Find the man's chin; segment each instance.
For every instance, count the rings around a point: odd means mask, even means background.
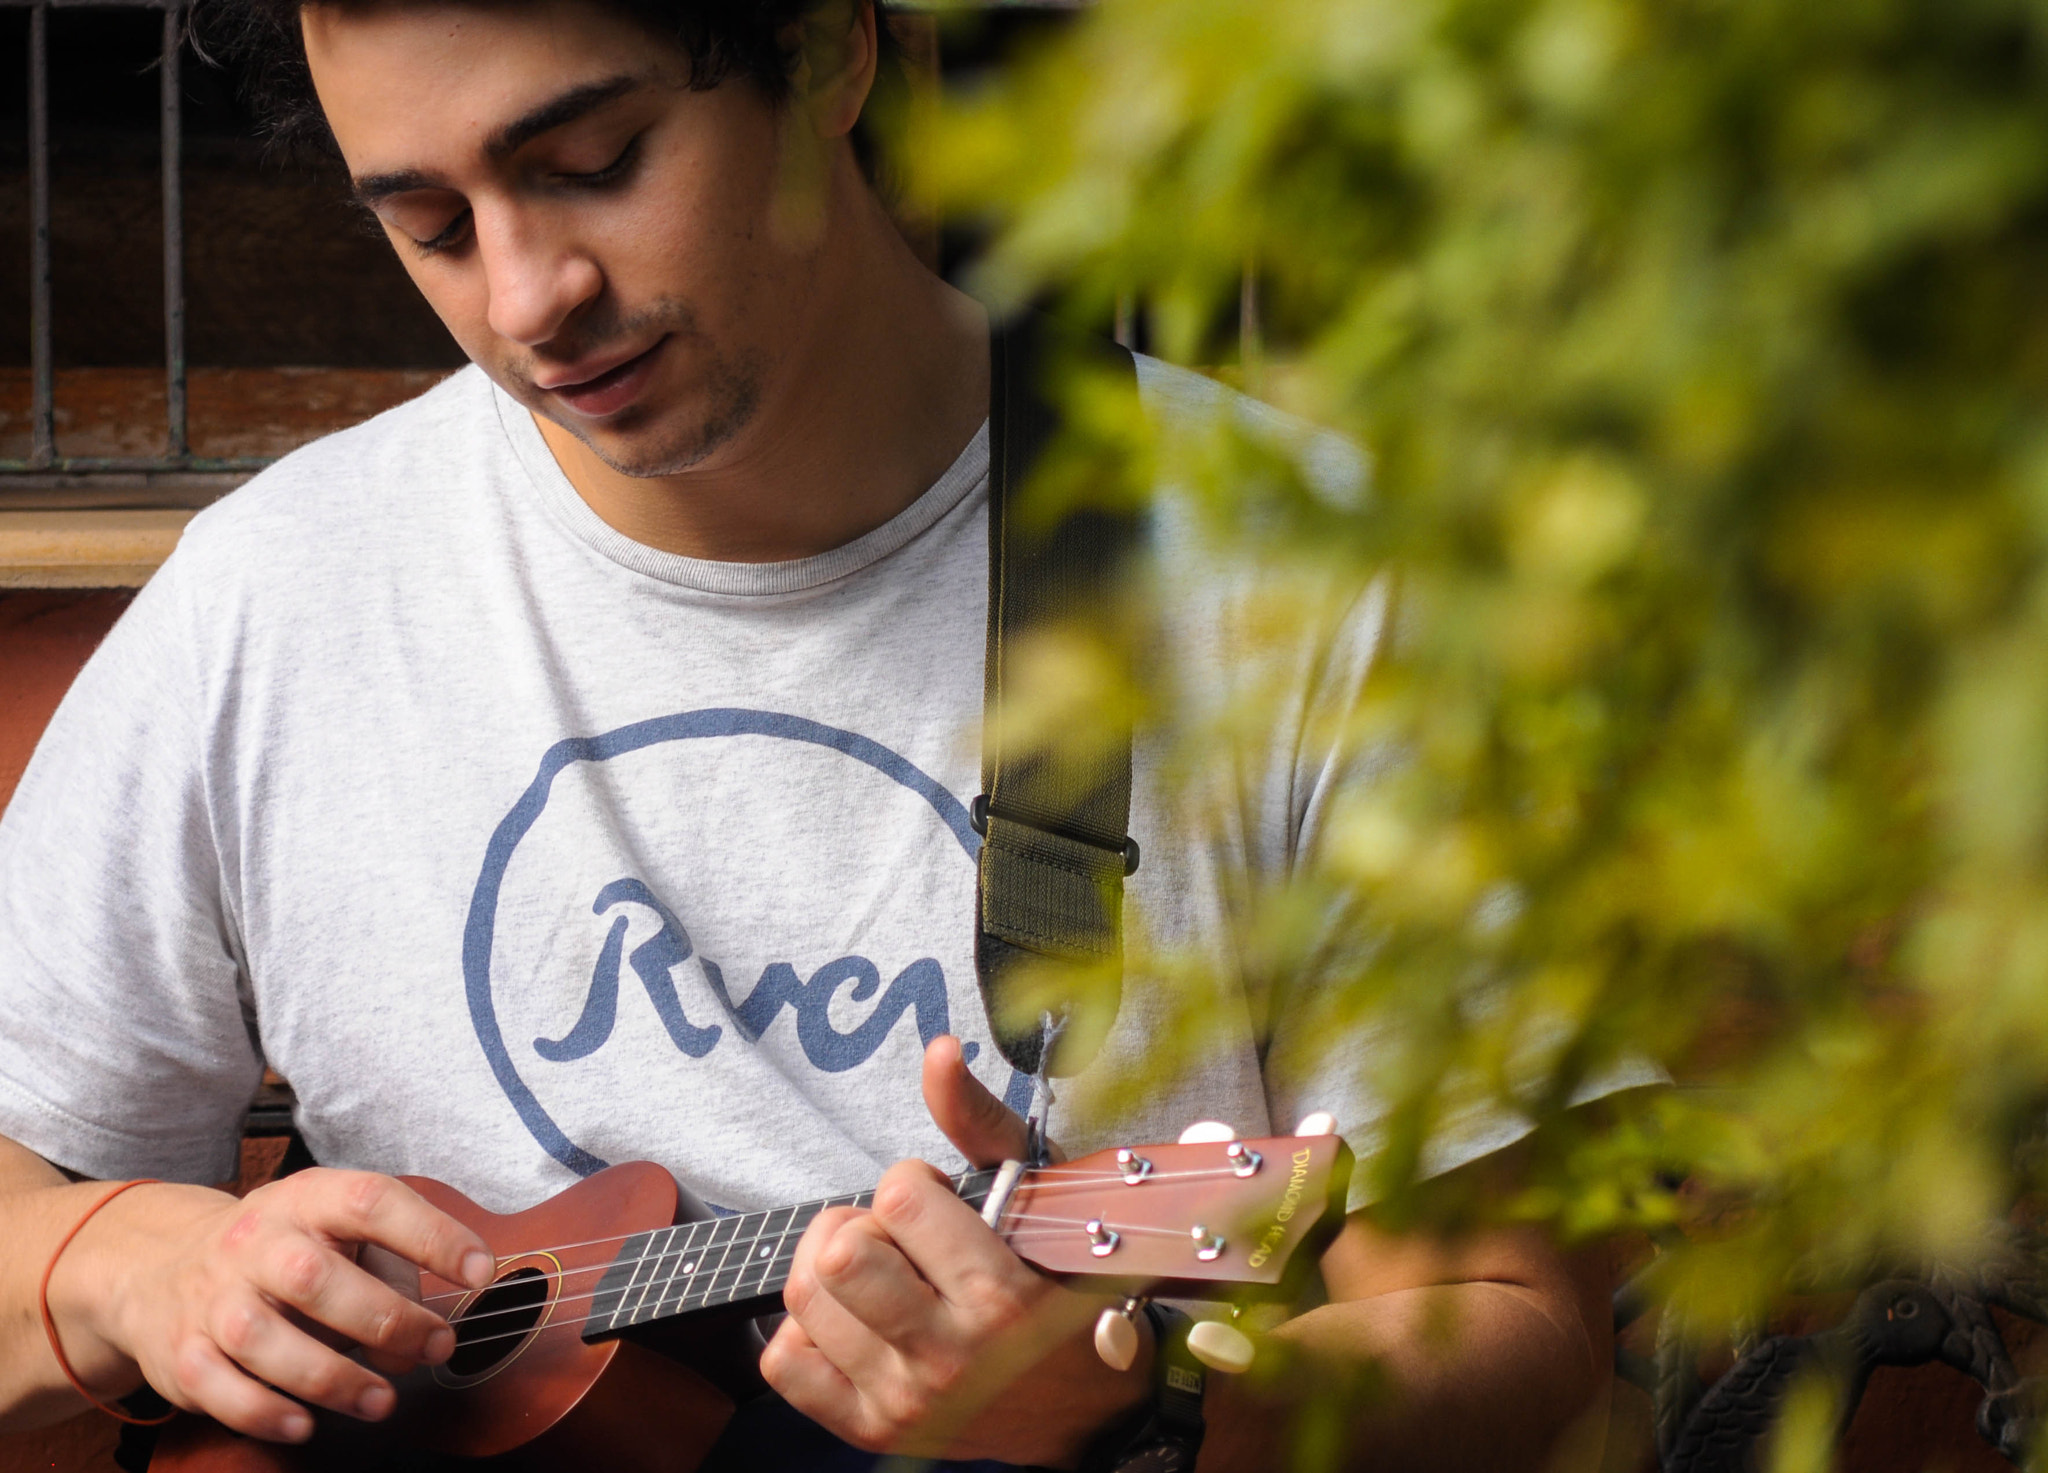
[[[596,426],[545,402],[532,407],[539,413],[572,435],[609,469],[631,478],[653,478],[683,474],[702,465],[738,436],[752,418],[759,398],[753,384],[736,380],[724,385],[728,390],[711,410],[680,423],[674,415],[664,424],[661,417],[639,405]]]
[[[595,427],[570,417],[551,414],[546,417],[576,438],[590,453],[615,473],[632,478],[655,478],[686,473],[707,461],[737,433],[738,426],[721,419],[681,429],[671,427],[664,433],[652,424],[624,422]]]

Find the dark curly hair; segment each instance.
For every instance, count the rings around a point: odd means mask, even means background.
[[[201,56],[238,66],[248,100],[260,125],[275,144],[289,152],[338,153],[317,100],[304,51],[299,12],[309,2],[347,7],[365,0],[195,0],[189,22],[192,39]],[[790,26],[833,0],[596,0],[679,47],[690,60],[690,88],[704,91],[736,78],[750,82],[778,102],[788,97],[800,55],[787,39]],[[882,0],[876,0],[879,49],[876,95],[894,96],[903,86],[901,53]],[[852,140],[865,170],[875,180],[878,157],[872,128],[865,115]]]

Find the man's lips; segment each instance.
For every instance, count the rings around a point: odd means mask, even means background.
[[[554,397],[581,417],[603,418],[616,413],[631,403],[639,394],[658,354],[669,339],[665,334],[651,346],[624,360],[597,367],[596,371],[580,366],[551,382],[535,379],[535,386]]]

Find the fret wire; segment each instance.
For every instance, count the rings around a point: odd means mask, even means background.
[[[728,1303],[759,1296],[763,1292],[782,1242],[788,1235],[800,1212],[796,1205],[774,1211],[763,1225],[761,1245],[749,1255],[746,1266],[735,1281]],[[751,1293],[747,1287],[750,1274],[753,1281]],[[774,1243],[767,1241],[771,1233],[774,1237]]]
[[[741,1229],[745,1224],[743,1216],[721,1220],[720,1227],[729,1229],[721,1233],[714,1233],[708,1242],[705,1258],[700,1262],[693,1292],[695,1301],[689,1307],[700,1308],[709,1306],[718,1275],[729,1261],[734,1247],[741,1237]],[[716,1262],[712,1261],[713,1251],[716,1250]]]
[[[754,1267],[754,1252],[763,1235],[770,1230],[770,1224],[781,1208],[749,1215],[751,1231],[737,1236],[718,1277],[707,1289],[706,1305],[730,1303],[736,1299],[738,1287]]]
[[[692,1224],[689,1233],[689,1252],[684,1262],[689,1265],[689,1271],[684,1274],[669,1312],[678,1313],[690,1306],[690,1295],[706,1282],[711,1256],[721,1241],[720,1232],[722,1224],[731,1223],[727,1237],[737,1237],[741,1229],[741,1220],[736,1217],[724,1219],[706,1219]]]
[[[646,1319],[650,1303],[658,1302],[661,1290],[660,1276],[663,1259],[673,1241],[677,1228],[670,1226],[658,1230],[651,1235],[648,1243],[643,1246],[642,1255],[646,1262],[645,1275],[636,1272],[637,1283],[628,1307],[625,1323],[630,1325]]]
[[[668,1228],[649,1233],[627,1282],[614,1328],[619,1324],[629,1325],[636,1322],[639,1308],[645,1299],[659,1261],[659,1242]]]
[[[746,1254],[758,1229],[758,1217],[752,1223],[740,1218],[733,1219],[733,1231],[722,1238],[720,1251],[716,1262],[701,1266],[697,1292],[696,1304],[700,1309],[712,1305],[723,1282],[729,1282],[729,1275],[744,1265]]]
[[[609,1318],[608,1329],[614,1329],[633,1275],[637,1268],[637,1258],[633,1267],[626,1268],[616,1289],[607,1289],[606,1284],[614,1269],[623,1267],[625,1262],[624,1254],[636,1238],[651,1237],[651,1234],[628,1235],[625,1249],[607,1265],[600,1277],[593,1295],[593,1318],[598,1313],[596,1301],[599,1296],[608,1294],[613,1296],[603,1312]],[[566,1269],[562,1276],[566,1279]]]
[[[674,1226],[669,1230],[663,1253],[655,1271],[655,1277],[658,1287],[652,1296],[652,1305],[644,1310],[640,1318],[644,1321],[663,1317],[678,1291],[678,1277],[684,1277],[683,1268],[691,1260],[695,1223]]]
[[[768,1229],[775,1213],[757,1215],[751,1233],[736,1236],[734,1249],[729,1250],[720,1272],[706,1289],[706,1304],[731,1303],[737,1296],[737,1289],[754,1265],[753,1256],[756,1245]]]
[[[674,1302],[677,1294],[677,1279],[683,1267],[691,1259],[691,1242],[697,1224],[678,1224],[668,1230],[660,1259],[656,1265],[654,1287],[641,1306],[637,1319],[643,1323],[663,1316]]]
[[[676,1312],[700,1308],[707,1302],[707,1291],[718,1266],[731,1251],[733,1245],[748,1236],[751,1214],[740,1214],[710,1222],[702,1229],[698,1250],[694,1255],[695,1268],[676,1301]]]
[[[662,1250],[670,1228],[661,1228],[650,1232],[640,1246],[640,1250],[629,1275],[615,1318],[615,1328],[631,1325],[637,1321],[642,1307],[656,1287]]]
[[[795,1244],[790,1242],[786,1260],[779,1251],[769,1259],[750,1297],[758,1297],[779,1291],[786,1285],[789,1267],[793,1260]],[[799,1222],[804,1229],[824,1210],[837,1206],[859,1206],[871,1204],[872,1196],[870,1192],[853,1194],[797,1205],[792,1211],[792,1226]],[[737,1280],[729,1286],[707,1286],[703,1303],[708,1305],[714,1301],[713,1289],[727,1287],[726,1303],[734,1302],[740,1297]],[[749,1240],[749,1248],[759,1243],[764,1232]],[[790,1231],[784,1228],[782,1235],[787,1240]]]
[[[756,1289],[756,1295],[768,1294],[771,1281],[779,1287],[787,1282],[787,1266],[793,1259],[796,1245],[815,1218],[815,1213],[807,1216],[799,1209],[792,1209],[789,1218],[763,1267]]]
[[[716,1302],[722,1290],[745,1265],[747,1244],[739,1244],[736,1236],[727,1241],[715,1267],[701,1281],[697,1308],[707,1308]],[[733,1262],[734,1247],[738,1245],[740,1256],[738,1263]]]
[[[657,1288],[651,1295],[640,1316],[642,1322],[660,1318],[667,1313],[678,1296],[677,1281],[679,1276],[686,1280],[688,1276],[681,1271],[691,1261],[695,1224],[680,1224],[671,1228],[662,1258],[656,1269]]]
[[[663,1317],[671,1312],[689,1286],[692,1278],[687,1269],[696,1259],[700,1251],[699,1237],[705,1223],[691,1222],[677,1225],[669,1230],[662,1261],[657,1270],[661,1285],[649,1303],[644,1303],[631,1323],[640,1324]]]

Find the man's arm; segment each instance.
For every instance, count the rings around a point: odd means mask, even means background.
[[[479,1238],[390,1177],[314,1168],[240,1198],[209,1188],[167,1183],[138,1187],[107,1204],[63,1251],[49,1283],[49,1301],[68,1362],[94,1396],[111,1401],[148,1382],[172,1402],[256,1436],[292,1442],[311,1434],[311,1417],[280,1391],[332,1410],[374,1418],[389,1413],[395,1398],[388,1381],[307,1333],[307,1320],[366,1348],[391,1372],[451,1354],[454,1336],[444,1321],[356,1266],[354,1246],[372,1242],[454,1281],[479,1286],[490,1277],[490,1254]],[[42,1425],[83,1411],[85,1403],[65,1380],[47,1341],[36,1296],[41,1274],[64,1237],[108,1189],[106,1182],[75,1181],[23,1146],[0,1137],[0,1237],[11,1249],[0,1265],[0,1431]]]
[[[912,1162],[890,1169],[870,1211],[823,1214],[800,1245],[786,1297],[790,1312],[762,1364],[770,1383],[803,1412],[862,1447],[1070,1467],[1098,1431],[1149,1394],[1145,1363],[1120,1375],[1097,1360],[1088,1330],[1103,1301],[1059,1287],[1012,1256],[930,1166]],[[1203,1473],[1273,1468],[1294,1433],[1302,1400],[1324,1390],[1342,1393],[1355,1467],[1508,1470],[1543,1466],[1562,1434],[1603,1412],[1612,1359],[1605,1288],[1597,1262],[1570,1263],[1533,1230],[1478,1233],[1454,1246],[1387,1234],[1357,1213],[1323,1262],[1331,1301],[1274,1333],[1300,1362],[1280,1383],[1211,1375]],[[937,1040],[926,1058],[927,1099],[945,1132],[974,1160],[1018,1154],[1022,1127],[959,1066],[956,1044]]]
[[[1283,1465],[1306,1399],[1335,1394],[1349,1413],[1346,1468],[1498,1473],[1549,1466],[1564,1437],[1581,1434],[1596,1439],[1604,1425],[1613,1356],[1606,1265],[1603,1254],[1562,1255],[1537,1231],[1492,1230],[1452,1245],[1385,1233],[1359,1212],[1322,1260],[1331,1302],[1282,1326],[1269,1338],[1296,1360],[1280,1383],[1212,1374],[1208,1379],[1202,1473],[1228,1473]]]

